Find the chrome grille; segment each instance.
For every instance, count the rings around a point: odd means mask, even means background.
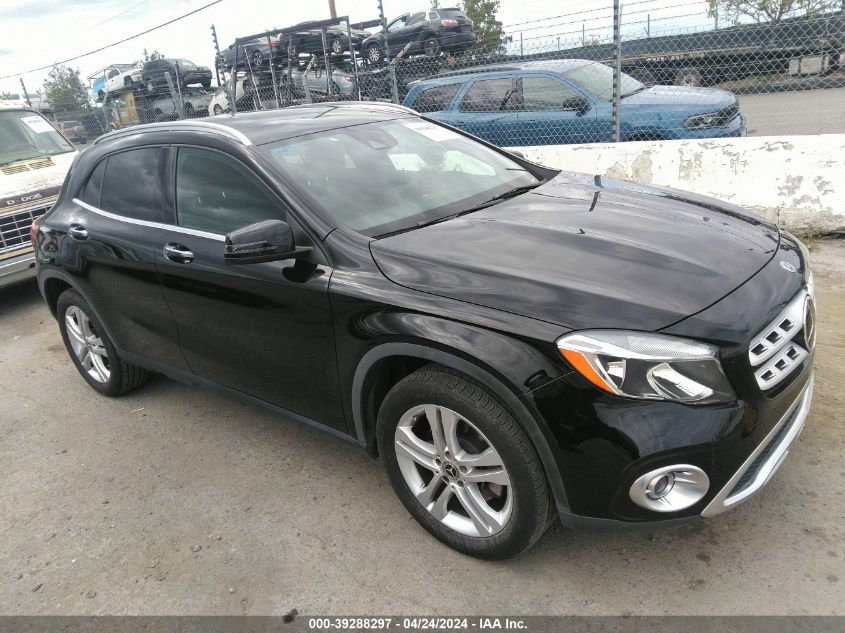
[[[749,348],[749,360],[752,366],[757,368],[754,373],[757,383],[761,390],[769,390],[783,381],[798,367],[809,354],[809,350],[802,346],[808,343],[798,336],[803,332],[807,303],[810,296],[806,290],[802,290],[793,298],[782,312],[761,332],[752,341]]]
[[[55,164],[49,156],[42,159],[27,161],[29,162],[21,162],[10,165],[3,166],[0,170],[4,175],[12,175],[18,173],[50,167]]]
[[[30,245],[30,228],[33,220],[43,215],[47,212],[52,205],[44,205],[0,216],[0,253],[18,249]]]

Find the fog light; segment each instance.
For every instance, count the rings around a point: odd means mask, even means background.
[[[674,512],[690,507],[702,499],[709,489],[709,478],[703,470],[695,466],[683,464],[664,467],[645,474],[638,478],[630,488],[629,495],[632,501],[643,508],[659,512]]]

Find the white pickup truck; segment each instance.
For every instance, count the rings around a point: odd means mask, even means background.
[[[44,214],[53,204],[71,164],[78,153],[70,142],[46,119],[38,112],[19,102],[0,101],[0,288],[28,279],[35,274],[33,249],[31,245],[30,228],[33,220]]]

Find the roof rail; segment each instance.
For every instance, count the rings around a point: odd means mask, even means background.
[[[169,131],[173,132],[184,131],[204,131],[226,136],[245,145],[252,145],[250,139],[238,130],[219,123],[207,121],[196,120],[194,121],[180,121],[153,123],[145,124],[123,128],[105,134],[94,140],[94,145],[100,142],[134,134],[143,131]]]
[[[516,71],[521,70],[521,66],[516,66],[504,64],[490,64],[474,67],[468,67],[452,71],[440,72],[429,78],[432,79],[478,73],[491,72],[499,72]]]

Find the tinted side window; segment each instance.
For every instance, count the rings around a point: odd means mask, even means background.
[[[573,109],[571,105],[566,105],[567,101],[579,96],[574,90],[561,81],[548,77],[522,77],[522,97],[523,105],[521,109],[525,111],[557,111]]]
[[[513,83],[511,78],[504,78],[500,79],[476,80],[470,87],[463,99],[460,106],[460,112],[497,112],[508,108],[508,103],[513,93]]]
[[[442,111],[448,107],[461,85],[460,83],[455,83],[441,86],[437,86],[424,90],[418,97],[413,105],[416,110],[421,113]]]
[[[78,198],[84,202],[95,207],[100,208],[101,202],[101,195],[104,173],[107,160],[101,160],[89,176],[87,181],[79,195]]]
[[[224,234],[253,223],[268,219],[286,219],[286,213],[272,193],[245,167],[236,161],[216,152],[191,148],[180,148],[178,152],[176,175],[176,207],[179,226],[220,234]]]
[[[163,152],[162,148],[141,148],[111,155],[108,159],[102,189],[102,207],[105,211],[136,219],[157,222],[162,220],[162,196],[160,163]]]
[[[423,12],[419,12],[417,13],[413,13],[409,18],[406,23],[407,27],[408,26],[419,23],[425,21],[426,14]]]

